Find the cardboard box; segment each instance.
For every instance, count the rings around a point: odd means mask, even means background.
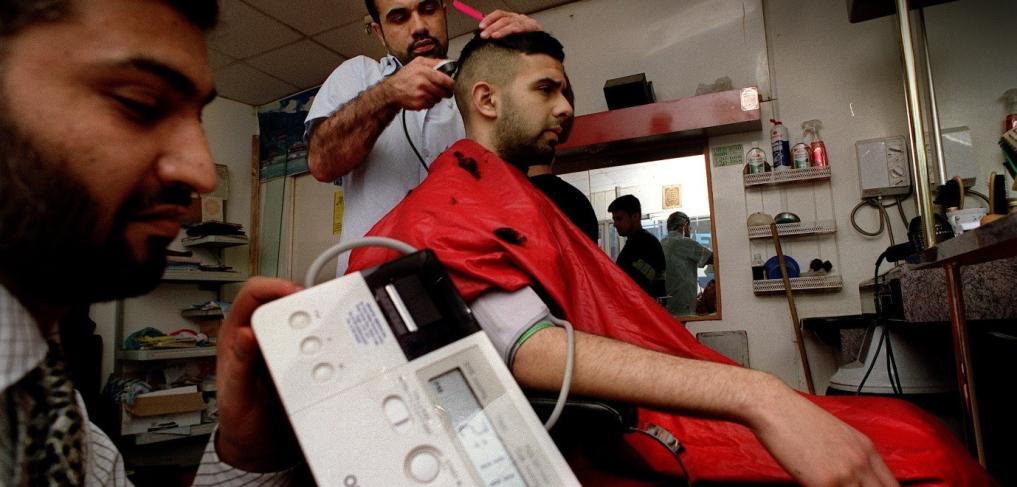
[[[188,386],[138,395],[133,405],[121,405],[121,434],[126,435],[177,428],[200,424],[202,415],[205,405],[201,395],[196,386]]]

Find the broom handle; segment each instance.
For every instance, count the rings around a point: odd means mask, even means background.
[[[803,367],[807,386],[809,394],[815,394],[815,390],[811,370],[808,359],[799,319],[783,254],[782,249],[775,221],[770,223],[771,236],[774,242],[776,251],[778,264],[780,269],[795,336],[798,350]]]

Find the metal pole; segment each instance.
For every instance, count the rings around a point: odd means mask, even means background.
[[[911,124],[909,128],[913,154],[913,162],[912,173],[919,213],[922,222],[925,248],[933,246],[936,242],[932,201],[929,183],[927,154],[925,150],[926,142],[916,70],[915,56],[908,4],[908,0],[896,0],[897,14],[903,60],[907,99],[907,107]]]
[[[971,442],[967,432],[972,431],[977,459],[982,466],[986,466],[986,459],[976,389],[966,318],[966,311],[963,294],[963,284],[959,264],[955,263],[945,265],[948,303],[951,321],[951,327],[959,387],[966,423],[964,427],[969,446]]]
[[[918,20],[921,32],[922,44],[927,78],[929,97],[930,120],[932,124],[933,142],[933,146],[935,149],[937,176],[937,184],[944,185],[949,177],[946,166],[945,154],[942,145],[942,135],[936,94],[929,50],[924,13],[924,9],[919,8],[918,11]]]

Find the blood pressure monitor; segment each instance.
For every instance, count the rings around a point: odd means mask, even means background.
[[[487,336],[483,333],[432,252],[424,250],[366,271],[336,279],[259,307],[252,319],[252,326],[303,453],[318,484],[353,487],[426,486],[495,486],[502,487],[579,485]]]

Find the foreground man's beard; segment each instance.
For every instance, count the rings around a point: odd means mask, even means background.
[[[139,295],[148,292],[158,284],[165,266],[165,247],[170,242],[162,238],[149,238],[143,262],[134,256],[125,236],[128,216],[157,198],[136,192],[118,211],[106,234],[100,234],[98,204],[88,190],[70,171],[72,153],[61,158],[47,157],[5,117],[6,112],[0,105],[0,277],[20,294],[55,304],[81,304]]]

